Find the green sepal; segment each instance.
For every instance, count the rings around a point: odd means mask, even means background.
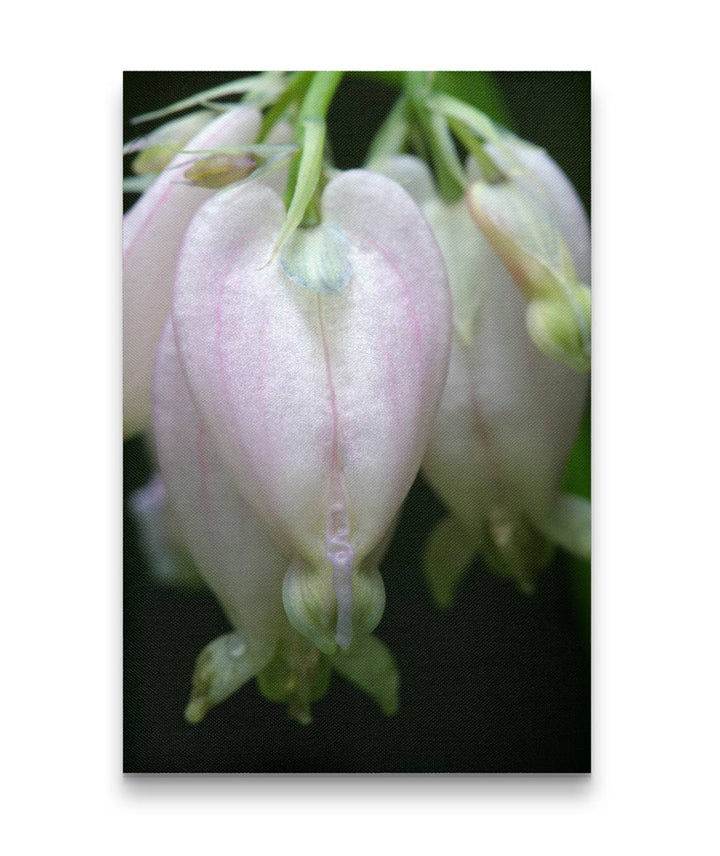
[[[296,557],[289,566],[283,581],[282,595],[285,612],[292,626],[325,654],[332,655],[338,650],[337,629],[337,605],[330,566],[318,568]],[[385,604],[385,591],[383,581],[377,568],[356,570],[353,575],[352,637],[363,636],[372,632],[381,619]]]
[[[478,543],[453,516],[447,515],[439,521],[427,539],[423,556],[423,571],[435,603],[441,609],[449,607],[453,602],[457,586],[467,573],[478,550]]]
[[[256,674],[261,664],[256,655],[251,651],[245,638],[239,632],[232,632],[219,637],[205,647],[197,658],[193,675],[191,696],[185,711],[185,719],[192,724],[197,724],[203,719],[210,709],[225,700]]]
[[[352,265],[349,257],[350,245],[345,233],[338,227],[332,224],[322,223],[318,226],[297,229],[288,239],[281,250],[279,260],[284,273],[299,286],[323,293],[337,293],[346,286],[352,275]]]
[[[196,186],[214,189],[222,188],[248,177],[254,172],[257,164],[252,158],[232,156],[221,154],[214,154],[197,160],[185,171],[184,176],[187,181]]]
[[[385,644],[377,636],[369,635],[356,640],[347,651],[338,651],[330,658],[333,665],[341,675],[369,695],[378,703],[385,714],[389,716],[397,712],[399,704],[399,675],[394,657]]]
[[[210,150],[207,157],[197,159],[185,170],[184,177],[189,185],[218,189],[233,185],[238,185],[253,180],[261,180],[284,166],[289,159],[299,148],[295,145],[260,145]],[[235,153],[246,152],[247,158]],[[198,152],[183,152],[194,154]]]

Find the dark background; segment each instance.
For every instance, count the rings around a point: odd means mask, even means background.
[[[460,587],[455,605],[442,614],[434,608],[419,567],[425,539],[442,513],[442,506],[419,476],[407,500],[395,538],[381,568],[387,595],[386,611],[377,632],[396,657],[401,676],[401,707],[396,717],[386,718],[370,698],[335,674],[326,697],[313,706],[314,722],[305,727],[288,718],[284,707],[264,700],[252,681],[195,726],[186,725],[183,716],[196,654],[211,640],[230,628],[210,592],[184,592],[159,586],[151,580],[126,513],[124,523],[124,770],[133,772],[586,772],[590,766],[590,659],[586,624],[577,608],[577,567],[561,554],[540,579],[534,597],[521,596],[509,582],[493,577],[479,560]],[[590,74],[585,72],[504,72],[494,74],[495,91],[480,92],[478,102],[521,136],[545,147],[567,173],[590,210]],[[372,137],[397,94],[388,78],[345,77],[327,118],[335,163],[342,168],[360,166]],[[239,72],[126,72],[124,97],[126,141],[139,134],[126,119],[239,76]],[[142,439],[124,444],[124,497],[148,480],[152,467]],[[574,456],[588,478],[587,445]]]

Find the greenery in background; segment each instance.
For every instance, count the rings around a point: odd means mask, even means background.
[[[480,109],[497,122],[512,129],[511,115],[491,72],[466,72],[438,71],[433,76],[432,83],[433,89],[452,95]],[[369,76],[400,89],[404,84],[404,72],[391,71],[387,72],[370,72]]]

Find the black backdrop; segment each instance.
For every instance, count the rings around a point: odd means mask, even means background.
[[[401,673],[401,711],[388,719],[368,697],[334,674],[327,696],[313,707],[314,723],[304,727],[289,719],[283,707],[264,700],[252,681],[195,727],[186,724],[182,717],[196,655],[207,642],[229,629],[212,595],[161,588],[150,579],[127,513],[124,518],[124,770],[134,772],[582,772],[590,767],[590,656],[573,608],[568,564],[562,554],[541,578],[534,597],[521,596],[510,583],[492,576],[479,560],[461,586],[455,605],[441,614],[433,606],[419,570],[424,540],[443,510],[420,476],[407,500],[394,541],[381,568],[387,592],[386,612],[377,632],[393,651]],[[506,72],[495,75],[518,134],[546,147],[574,182],[589,210],[590,200],[590,77],[588,73]],[[328,119],[335,163],[342,168],[360,165],[370,140],[396,95],[390,87],[377,81],[348,76],[342,83]],[[125,141],[138,132],[127,124],[127,118],[235,77],[238,73],[128,72],[125,77]],[[142,439],[124,444],[124,496],[147,481],[152,467]]]

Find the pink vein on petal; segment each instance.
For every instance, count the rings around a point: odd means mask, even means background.
[[[422,362],[425,362],[424,337],[412,297],[412,290],[402,271],[397,265],[392,257],[385,249],[366,234],[356,232],[367,246],[371,248],[381,256],[392,270],[400,284],[405,304],[408,314],[413,342]]]

